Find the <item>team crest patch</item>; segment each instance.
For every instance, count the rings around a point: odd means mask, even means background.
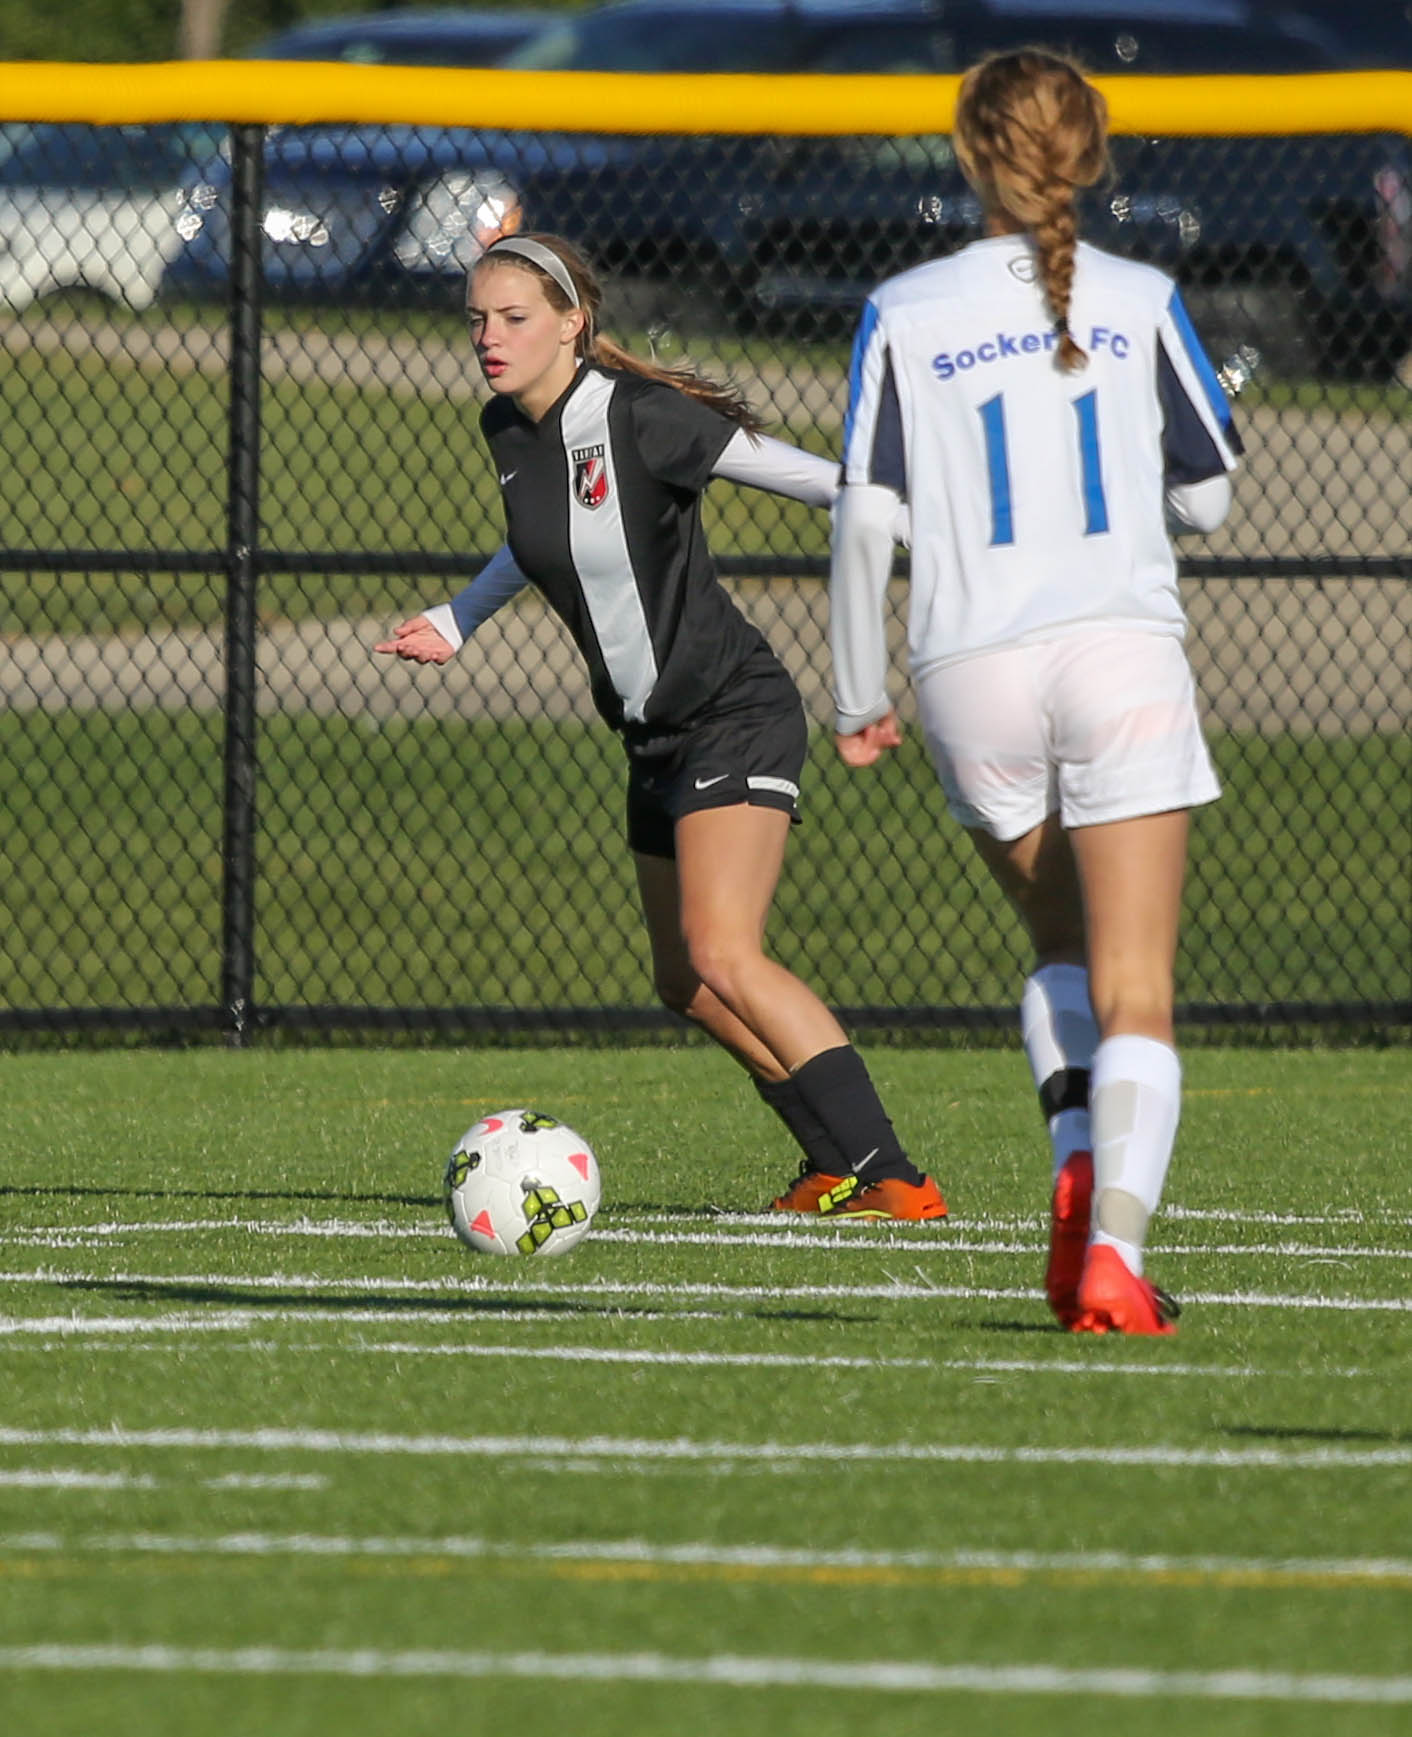
[[[608,498],[609,488],[604,445],[595,446],[570,450],[573,469],[573,488],[576,501],[585,508],[596,509]]]

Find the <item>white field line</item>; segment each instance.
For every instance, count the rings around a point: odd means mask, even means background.
[[[1352,1208],[1314,1214],[1191,1208],[1164,1202],[1159,1208],[1159,1217],[1230,1225],[1354,1227],[1369,1224],[1376,1226],[1412,1226],[1412,1213],[1390,1212],[1367,1213]],[[926,1239],[959,1224],[968,1228],[997,1232],[1029,1232],[1045,1226],[1042,1213],[1014,1214],[972,1213],[953,1209],[949,1219],[915,1224],[893,1223],[886,1228],[892,1233]],[[775,1212],[741,1213],[711,1206],[702,1210],[700,1215],[722,1224],[780,1228],[781,1216]],[[634,1213],[635,1224],[673,1226],[681,1224],[682,1213]],[[824,1219],[802,1215],[792,1220],[794,1227],[830,1232],[841,1228]],[[604,1206],[604,1213],[611,1218],[612,1206]]]
[[[931,1358],[903,1357],[633,1350],[595,1347],[524,1347],[509,1345],[453,1345],[407,1342],[384,1343],[360,1341],[350,1345],[335,1339],[295,1346],[277,1341],[252,1342],[251,1349],[326,1353],[343,1351],[374,1352],[401,1355],[459,1355],[612,1364],[783,1368],[914,1369],[934,1367]],[[146,1321],[138,1318],[112,1317],[87,1321],[71,1316],[26,1321],[0,1317],[0,1337],[36,1334],[68,1337],[115,1332],[120,1334],[177,1333],[189,1330],[186,1323]],[[230,1322],[199,1322],[199,1331],[211,1331],[223,1326],[240,1330],[267,1324],[272,1317],[234,1311]],[[279,1311],[275,1318],[328,1325],[327,1316],[316,1311]],[[464,1316],[452,1314],[447,1319],[464,1323]],[[130,1343],[120,1343],[118,1349],[133,1349]],[[387,1325],[385,1315],[373,1318]]]
[[[0,1487],[36,1489],[154,1489],[160,1487],[160,1481],[151,1475],[119,1473],[105,1474],[70,1468],[15,1468],[0,1470]],[[199,1480],[201,1487],[217,1490],[279,1490],[319,1491],[327,1487],[328,1477],[315,1474],[227,1474],[222,1476]]]
[[[40,1531],[0,1535],[0,1553],[138,1554],[256,1557],[332,1557],[492,1559],[675,1568],[757,1569],[763,1571],[989,1572],[1005,1574],[1116,1575],[1131,1577],[1273,1584],[1318,1582],[1412,1586],[1412,1558],[1252,1558],[1125,1553],[1116,1551],[1062,1552],[972,1550],[926,1551],[815,1550],[759,1544],[724,1546],[706,1541],[667,1545],[634,1538],[612,1541],[509,1542],[462,1535],[436,1537],[323,1535],[246,1532],[223,1534],[100,1533],[72,1535]]]
[[[836,1691],[1059,1696],[1090,1695],[1126,1699],[1389,1705],[1412,1704],[1412,1677],[1344,1676],[1252,1671],[1172,1672],[1137,1667],[1080,1669],[1045,1665],[934,1665],[905,1662],[843,1663],[829,1660],[720,1654],[696,1658],[658,1653],[566,1653],[357,1649],[349,1651],[253,1647],[229,1649],[146,1646],[52,1644],[0,1648],[0,1670],[71,1672],[89,1671],[250,1676],[327,1676],[361,1678],[526,1678],[534,1681],[671,1683],[754,1690],[771,1687]]]
[[[177,1287],[298,1290],[338,1295],[348,1292],[433,1293],[489,1297],[547,1296],[571,1299],[583,1304],[600,1299],[639,1297],[688,1299],[701,1302],[814,1302],[951,1300],[1016,1302],[1040,1299],[1043,1294],[1037,1287],[990,1287],[893,1281],[883,1285],[820,1285],[758,1286],[594,1280],[577,1284],[527,1279],[455,1278],[413,1279],[401,1276],[194,1274],[113,1272],[99,1273],[40,1267],[28,1272],[0,1272],[0,1285],[62,1285],[145,1286],[159,1291]],[[1220,1292],[1182,1294],[1183,1304],[1349,1312],[1412,1313],[1412,1296],[1372,1299],[1313,1293]],[[522,1272],[521,1262],[504,1263]]]
[[[1412,1446],[1357,1449],[1327,1446],[1292,1450],[1258,1447],[1206,1449],[1165,1444],[1140,1447],[1060,1446],[1051,1447],[931,1442],[725,1442],[675,1438],[427,1435],[273,1427],[244,1430],[180,1428],[128,1429],[116,1424],[106,1429],[61,1428],[42,1430],[0,1427],[0,1448],[78,1447],[123,1449],[200,1449],[494,1459],[504,1463],[522,1459],[676,1463],[778,1464],[827,1463],[995,1464],[1280,1470],[1383,1469],[1412,1466]]]
[[[26,1489],[152,1489],[157,1487],[157,1480],[152,1476],[121,1473],[101,1473],[69,1468],[17,1468],[0,1470],[0,1487]]]
[[[596,1242],[635,1245],[844,1250],[853,1254],[904,1248],[919,1254],[948,1256],[960,1253],[1004,1255],[1040,1253],[1047,1247],[1048,1225],[1018,1221],[1010,1228],[1030,1236],[976,1239],[952,1233],[957,1227],[930,1226],[919,1237],[894,1227],[864,1226],[804,1228],[793,1222],[783,1226],[775,1216],[767,1230],[653,1231],[597,1225],[593,1233]],[[227,1219],[109,1222],[15,1231],[0,1238],[0,1246],[59,1249],[93,1247],[128,1237],[238,1233],[252,1237],[387,1241],[404,1240],[455,1241],[449,1225],[411,1225],[340,1219],[259,1220],[235,1218]],[[1149,1253],[1162,1258],[1282,1256],[1305,1259],[1369,1259],[1412,1260],[1412,1248],[1272,1242],[1151,1245]]]
[[[986,1374],[1029,1373],[1067,1375],[1110,1374],[1253,1379],[1282,1374],[1319,1379],[1362,1377],[1362,1370],[1348,1365],[1332,1371],[1265,1371],[1247,1365],[1229,1366],[1171,1363],[1145,1364],[1080,1360],[905,1358],[668,1351],[569,1346],[529,1347],[511,1345],[368,1340],[356,1337],[305,1342],[254,1340],[223,1344],[220,1349],[318,1354],[378,1354],[523,1359],[651,1366],[886,1369],[929,1368]],[[325,1312],[304,1310],[246,1311],[215,1311],[213,1318],[167,1317],[0,1317],[0,1339],[38,1338],[44,1349],[59,1348],[67,1338],[84,1338],[84,1350],[170,1350],[172,1337],[187,1332],[243,1331],[277,1322],[331,1325]],[[382,1312],[357,1311],[339,1319],[393,1326]],[[449,1311],[432,1317],[441,1324],[465,1324],[465,1315]]]

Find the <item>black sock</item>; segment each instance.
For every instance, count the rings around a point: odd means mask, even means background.
[[[848,1167],[838,1147],[827,1130],[803,1099],[792,1076],[779,1081],[755,1080],[756,1089],[763,1100],[779,1117],[803,1153],[809,1170],[836,1177],[847,1175]]]
[[[846,1169],[866,1184],[894,1177],[916,1184],[923,1174],[908,1160],[860,1055],[850,1044],[820,1053],[798,1068],[791,1076],[800,1098],[825,1129],[844,1158]]]

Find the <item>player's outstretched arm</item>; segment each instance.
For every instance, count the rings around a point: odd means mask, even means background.
[[[394,629],[392,638],[374,645],[375,653],[393,655],[406,660],[421,663],[443,664],[454,656],[457,648],[422,614],[403,622]]]
[[[733,434],[712,468],[712,476],[795,499],[814,506],[830,506],[839,492],[841,473],[839,463],[764,434],[752,434],[742,429]]]
[[[424,663],[445,663],[482,624],[529,583],[515,561],[507,545],[503,545],[475,577],[453,600],[436,605],[396,627],[393,637],[376,645],[374,651]]]
[[[839,463],[767,435],[753,435],[742,429],[730,439],[713,468],[712,476],[793,498],[811,506],[830,507],[836,503],[842,488],[842,471]],[[910,546],[910,513],[906,501],[897,501],[891,523],[893,541],[905,547]]]

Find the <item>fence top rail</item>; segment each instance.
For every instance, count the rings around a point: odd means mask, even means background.
[[[959,78],[948,76],[657,74],[441,69],[246,60],[131,63],[0,62],[0,121],[123,124],[216,120],[240,124],[418,124],[585,132],[900,136],[945,132],[951,127]],[[1114,132],[1165,136],[1245,136],[1412,131],[1412,70],[1303,75],[1191,77],[1126,76],[1094,79],[1109,101]]]

